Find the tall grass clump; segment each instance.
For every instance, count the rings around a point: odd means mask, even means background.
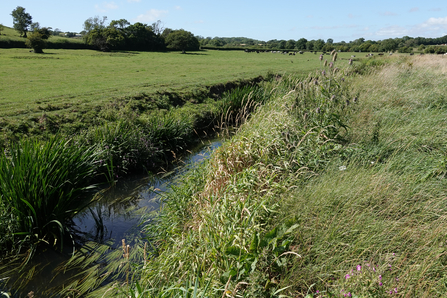
[[[72,141],[53,136],[48,142],[26,139],[11,144],[9,148],[0,155],[0,196],[2,208],[9,216],[8,222],[15,227],[9,231],[1,231],[13,236],[14,240],[19,246],[35,248],[38,243],[46,242],[52,245],[58,243],[62,248],[64,236],[68,235],[71,218],[91,201],[94,185],[90,183],[97,174],[97,157],[98,153],[96,147],[87,147],[75,145]]]
[[[446,116],[445,95],[447,64],[442,58],[433,56],[400,58],[352,79],[350,88],[361,100],[349,118],[351,128],[345,136],[348,146],[344,153],[331,159],[325,171],[294,190],[284,194],[280,219],[299,224],[294,242],[302,258],[295,261],[287,277],[283,279],[281,286],[291,285],[288,295],[303,297],[443,297],[447,289],[446,285],[445,236],[447,228],[445,217],[446,193],[445,167],[446,145]]]

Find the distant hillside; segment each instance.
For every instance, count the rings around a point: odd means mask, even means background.
[[[85,44],[81,38],[71,38],[59,36],[51,36],[48,41],[47,48],[50,49],[90,49],[90,46]],[[12,28],[5,26],[3,26],[4,29],[0,33],[0,48],[26,48],[25,41],[26,39],[20,36],[18,32]]]

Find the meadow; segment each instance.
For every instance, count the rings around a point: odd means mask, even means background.
[[[47,50],[41,55],[30,53],[25,49],[0,49],[0,60],[2,67],[0,74],[1,82],[0,117],[18,117],[31,116],[56,110],[60,113],[76,110],[92,109],[106,105],[118,99],[134,99],[149,98],[158,93],[170,92],[175,93],[190,93],[194,90],[200,90],[215,85],[234,81],[250,79],[272,73],[298,72],[304,75],[317,67],[319,62],[316,55],[308,53],[294,56],[266,53],[245,53],[241,51],[204,51],[188,53],[182,56],[179,52],[156,53],[152,52],[122,52],[106,53],[88,50]],[[349,57],[348,53],[343,55]]]

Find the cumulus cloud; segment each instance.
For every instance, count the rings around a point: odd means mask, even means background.
[[[99,5],[97,4],[95,5],[95,9],[99,12],[103,13],[109,11],[109,10],[118,9],[118,5],[117,5],[113,2],[103,2],[103,3]]]
[[[419,7],[414,7],[410,9],[409,12],[416,12],[420,10]]]
[[[135,22],[139,22],[143,23],[148,22],[152,22],[156,21],[160,19],[165,15],[169,13],[168,12],[167,10],[162,10],[152,9],[143,14],[142,14],[136,17],[133,21]]]

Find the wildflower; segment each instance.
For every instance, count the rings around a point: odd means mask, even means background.
[[[340,78],[342,79],[340,80],[344,82],[346,80],[344,78]]]
[[[346,280],[350,278],[350,275],[348,274],[346,274],[345,277]]]
[[[322,73],[323,76],[327,75],[326,74],[325,70],[323,70]]]
[[[397,288],[395,288],[394,291],[396,294],[398,292]]]
[[[382,280],[382,276],[380,274],[379,276],[379,280]]]
[[[349,60],[348,64],[351,65],[352,65],[352,59],[349,59]]]
[[[382,282],[379,282],[379,286],[382,286],[383,285]]]
[[[323,59],[323,54],[321,54],[319,58],[321,62]]]
[[[317,295],[319,292],[319,290],[317,290],[316,293]]]
[[[326,67],[328,63],[327,60],[325,60],[323,65],[325,66],[323,67]]]
[[[330,62],[329,65],[330,68],[334,67],[333,66],[333,62]]]
[[[357,265],[357,271],[361,271],[361,266],[359,265]]]
[[[341,166],[339,168],[340,171],[343,171],[346,170],[346,166],[343,165],[343,166]],[[349,275],[348,275],[349,276]],[[349,278],[349,277],[348,278]]]

